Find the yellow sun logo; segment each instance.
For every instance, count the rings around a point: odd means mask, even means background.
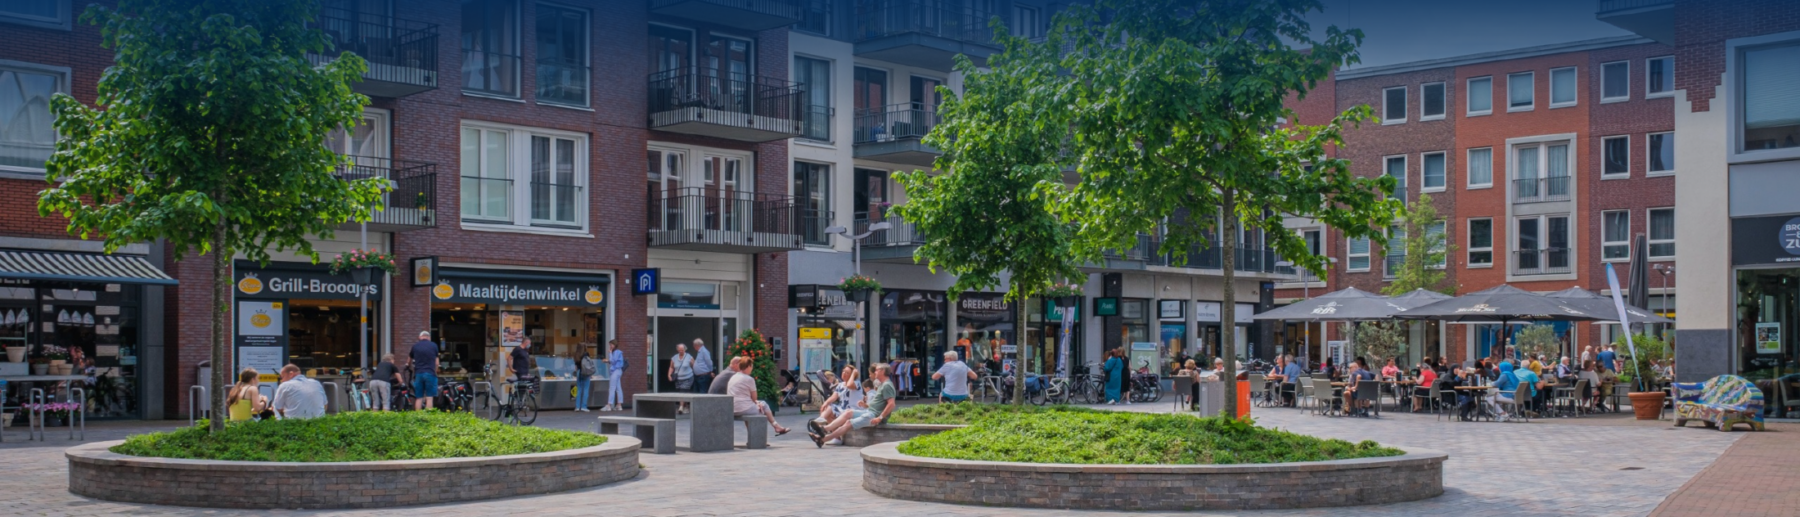
[[[264,286],[262,282],[257,278],[255,274],[251,273],[246,275],[237,284],[240,291],[246,294],[258,294],[263,290]]]
[[[268,327],[272,322],[272,318],[268,315],[259,311],[251,317],[250,321],[253,326],[260,328]]]
[[[584,298],[587,303],[592,304],[600,304],[604,299],[604,294],[599,290],[598,286],[591,286],[585,293]]]
[[[446,283],[440,283],[432,289],[433,296],[441,300],[447,300],[454,295],[454,289]]]
[[[415,285],[429,283],[432,278],[432,269],[429,263],[421,262],[415,269],[414,273],[415,277],[414,281]]]

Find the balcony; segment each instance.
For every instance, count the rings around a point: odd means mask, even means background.
[[[382,209],[374,212],[367,224],[368,231],[401,232],[436,227],[435,207],[436,164],[367,157],[351,157],[352,163],[339,167],[338,177],[348,180],[376,178],[389,180],[392,188],[383,196]],[[352,221],[339,226],[344,230],[354,230],[360,227],[359,223]]]
[[[804,242],[793,198],[788,196],[735,192],[728,193],[696,187],[664,190],[649,200],[648,223],[648,245],[656,248],[734,253],[778,252],[803,249]]]
[[[922,138],[940,122],[939,114],[935,110],[931,110],[910,103],[889,106],[880,110],[862,110],[856,116],[854,122],[854,158],[925,167],[931,167],[942,152],[923,143]]]
[[[742,74],[709,73],[696,70],[671,70],[649,76],[649,125],[651,129],[749,142],[764,142],[785,139],[802,135],[804,103],[796,83],[776,78]]]
[[[1571,250],[1566,248],[1546,248],[1548,249],[1522,250],[1514,252],[1513,274],[1520,276],[1567,274],[1572,273],[1571,262]]]
[[[1513,198],[1515,203],[1523,203],[1565,201],[1572,199],[1572,181],[1570,176],[1555,176],[1544,178],[1529,178],[1513,180]]]
[[[800,233],[804,244],[812,246],[831,246],[831,235],[825,231],[834,225],[834,212],[830,211],[800,208]]]
[[[1222,249],[1215,244],[1202,249],[1198,248],[1190,249],[1183,261],[1178,263],[1173,254],[1162,254],[1160,239],[1140,233],[1136,243],[1127,250],[1106,252],[1103,264],[1085,264],[1084,268],[1102,270],[1144,270],[1151,266],[1191,269],[1216,274],[1223,269]],[[1272,249],[1240,245],[1234,252],[1234,270],[1254,276],[1265,276],[1283,278],[1298,275],[1295,267],[1277,265],[1283,259]]]
[[[964,2],[943,2],[927,0],[860,0],[857,6],[857,23],[854,30],[855,56],[944,72],[952,72],[955,54],[967,55],[978,65],[984,64],[987,57],[1001,50],[994,42],[994,34],[988,23],[997,14],[988,10],[963,6]]]
[[[368,66],[362,81],[353,85],[353,90],[368,96],[398,98],[436,89],[438,85],[438,27],[432,24],[340,9],[325,8],[316,24],[327,36],[330,46],[323,54],[308,55],[308,60],[318,67],[333,61],[341,52],[351,52],[363,58]]]
[[[652,0],[651,11],[655,14],[675,17],[750,31],[759,31],[792,25],[802,20],[802,9],[798,0]]]
[[[1675,0],[1598,0],[1595,16],[1598,20],[1651,39],[1667,45],[1675,45]]]
[[[862,261],[867,262],[903,264],[914,264],[914,251],[924,242],[924,237],[914,225],[895,215],[890,215],[884,218],[872,219],[857,219],[852,230],[858,235],[865,233],[872,224],[885,222],[891,225],[889,229],[874,232],[861,243]]]
[[[807,106],[802,109],[801,137],[811,140],[823,142],[832,142],[832,120],[834,113],[833,108],[822,106]]]

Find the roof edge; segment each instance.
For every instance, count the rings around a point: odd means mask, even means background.
[[[1339,71],[1335,75],[1336,80],[1356,79],[1442,68],[1574,52],[1587,51],[1640,44],[1658,43],[1654,40],[1636,35],[1627,35],[1488,52],[1458,56]]]

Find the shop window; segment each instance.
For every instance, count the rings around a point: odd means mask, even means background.
[[[22,172],[39,175],[44,172],[45,164],[53,151],[58,137],[53,125],[54,119],[50,111],[50,99],[55,93],[67,93],[68,69],[27,65],[0,60],[0,171]]]
[[[1800,325],[1800,270],[1792,268],[1740,270],[1736,272],[1737,299],[1735,305],[1739,320],[1736,325],[1737,350],[1738,364],[1736,373],[1752,381],[1768,381],[1800,372],[1792,359],[1800,354],[1800,342],[1794,335],[1796,325]],[[1769,389],[1775,387],[1768,384],[1762,384]]]

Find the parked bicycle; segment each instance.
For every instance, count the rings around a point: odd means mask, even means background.
[[[1149,364],[1146,360],[1141,366],[1139,370],[1130,377],[1132,388],[1130,396],[1133,402],[1145,403],[1158,401],[1162,398],[1161,379],[1159,375],[1149,371]]]
[[[538,394],[541,382],[536,379],[514,380],[509,384],[513,389],[511,394],[504,403],[499,399],[497,390],[491,390],[477,402],[473,402],[475,414],[483,418],[487,418],[516,425],[533,425],[538,412]],[[491,366],[484,370],[488,378],[495,379]]]

